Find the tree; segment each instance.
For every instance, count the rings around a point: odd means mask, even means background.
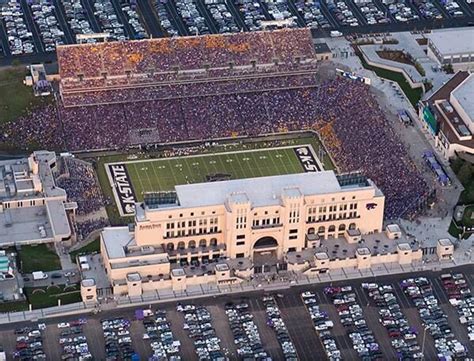
[[[454,173],[457,174],[465,162],[464,160],[458,157],[451,161],[451,167]]]
[[[472,181],[472,177],[474,176],[474,168],[470,163],[466,162],[464,162],[459,171],[457,174],[459,180],[463,185],[463,186],[467,187],[470,182]]]

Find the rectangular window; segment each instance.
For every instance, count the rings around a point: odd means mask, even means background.
[[[291,240],[294,240],[298,238],[298,236],[296,235],[293,235],[289,236],[290,241]]]
[[[235,244],[238,246],[240,246],[245,245],[245,241],[240,241]]]
[[[292,234],[298,233],[298,229],[293,229],[289,230],[289,233]]]
[[[238,235],[236,236],[237,240],[245,239],[245,235]]]
[[[236,256],[236,258],[244,258],[244,253],[237,253]]]

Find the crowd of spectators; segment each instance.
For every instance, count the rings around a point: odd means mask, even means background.
[[[426,197],[430,187],[425,182],[402,144],[366,85],[354,81],[338,78],[310,88],[292,89],[184,98],[157,101],[83,107],[61,108],[62,132],[56,141],[65,141],[69,150],[108,148],[126,148],[129,144],[129,131],[139,129],[157,129],[158,141],[162,143],[195,139],[205,140],[238,135],[254,135],[294,130],[309,129],[317,130],[341,171],[361,170],[382,189],[387,199],[386,214],[390,219],[411,213],[418,205],[418,201]],[[95,191],[90,190],[90,183],[84,182],[82,186],[73,178],[68,182],[73,193],[92,193],[92,199],[80,202],[81,210],[97,206],[103,202],[95,199]],[[41,121],[32,132],[31,125],[17,130],[17,134],[22,134],[22,130],[32,134],[42,134],[41,129],[50,131],[49,125]],[[55,123],[58,119],[51,117],[49,123]],[[91,174],[92,170],[88,169],[84,174]],[[19,122],[20,128],[27,123]],[[34,138],[39,142],[43,137]]]
[[[70,157],[63,157],[61,162],[64,162],[64,173],[61,173],[56,179],[57,186],[62,188],[66,191],[69,201],[77,202],[78,206],[76,213],[79,215],[87,215],[97,211],[104,206],[104,201],[101,190],[95,175],[92,165],[80,160]]]
[[[314,52],[310,29],[304,29],[286,29],[270,32],[252,32],[232,34],[209,35],[197,37],[176,37],[124,42],[112,42],[80,45],[76,46],[72,45],[57,48],[58,61],[61,79],[76,78],[80,75],[85,78],[94,77],[101,77],[104,72],[109,76],[122,75],[128,72],[135,74],[147,73],[156,69],[163,71],[173,71],[177,67],[181,69],[201,69],[207,64],[216,67],[228,67],[230,62],[236,65],[247,65],[255,62],[259,64],[272,63],[276,57],[282,62],[291,62],[313,56]]]
[[[80,222],[76,222],[76,232],[78,236],[78,240],[79,242],[86,239],[88,235],[92,233],[94,231],[99,230],[110,225],[107,219],[105,218],[100,218],[96,219],[93,219]]]

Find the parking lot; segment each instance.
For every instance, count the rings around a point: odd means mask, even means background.
[[[465,266],[448,271],[411,274],[293,287],[288,290],[269,293],[263,291],[247,294],[198,299],[194,301],[145,306],[137,313],[138,307],[107,311],[94,315],[45,320],[45,331],[40,331],[45,355],[50,359],[60,359],[66,344],[74,345],[74,350],[90,353],[94,359],[105,359],[106,353],[105,343],[107,338],[109,354],[119,353],[138,354],[144,360],[154,353],[180,354],[185,360],[197,360],[199,352],[219,353],[235,359],[246,345],[255,345],[245,351],[266,354],[275,360],[285,360],[283,352],[290,353],[294,344],[297,360],[327,359],[325,345],[332,350],[339,350],[343,359],[356,359],[367,350],[371,350],[373,359],[395,359],[398,352],[423,352],[426,359],[435,359],[438,352],[446,349],[431,325],[436,322],[447,336],[446,347],[464,346],[468,354],[474,354],[473,342],[468,340],[473,331],[472,298],[470,291],[474,286],[473,266]],[[12,331],[23,327],[38,328],[38,322],[0,326],[0,343],[10,356],[15,352],[18,336]],[[414,288],[407,287],[421,287],[427,296],[427,305],[415,307]],[[311,318],[303,293],[308,291],[318,307]],[[433,317],[427,317],[424,308],[429,309]],[[436,313],[448,315],[437,320]],[[441,312],[432,308],[435,304],[439,305]],[[426,333],[423,325],[428,325]],[[360,333],[361,338],[353,333]]]
[[[197,0],[179,0],[175,1],[145,0],[130,1],[108,0],[54,0],[50,2],[19,0],[13,0],[1,5],[0,26],[0,55],[7,59],[15,56],[42,55],[53,52],[57,44],[75,44],[77,35],[89,35],[95,33],[109,33],[109,40],[143,39],[148,37],[181,36],[264,30],[278,26],[269,22],[281,21],[281,26],[290,27],[309,27],[319,34],[328,36],[330,30],[339,30],[345,33],[358,33],[411,30],[415,29],[463,26],[471,25],[474,20],[474,8],[464,0],[458,0],[447,3],[440,0],[419,1],[397,0],[390,4],[380,0],[328,0],[324,2],[311,2],[300,0],[284,0],[276,2],[267,2],[260,0],[242,0],[234,2],[222,0],[209,1]],[[97,40],[91,38],[82,41],[93,42]]]

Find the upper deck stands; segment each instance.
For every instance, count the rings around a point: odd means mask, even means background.
[[[189,37],[151,39],[147,40],[58,46],[57,51],[60,75],[62,79],[81,76],[84,78],[106,76],[173,71],[177,70],[198,69],[208,67],[229,67],[230,63],[235,66],[257,64],[270,64],[276,61],[287,63],[296,62],[300,59],[313,58],[315,54],[310,31],[306,29],[285,29],[269,32],[243,33]]]

